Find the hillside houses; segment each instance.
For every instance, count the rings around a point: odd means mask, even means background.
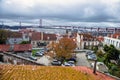
[[[35,32],[33,33],[32,34],[31,39],[31,43],[33,47],[37,47],[46,46],[49,42],[54,41],[58,40],[57,39],[57,38],[56,34],[51,34],[40,32]]]

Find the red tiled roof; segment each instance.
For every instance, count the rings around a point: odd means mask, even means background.
[[[78,35],[83,35],[83,39],[84,41],[87,40],[93,40],[97,38],[95,37],[90,34],[85,33],[81,33],[81,34]]]
[[[111,37],[116,38],[120,37],[120,33],[114,33],[116,34],[112,34],[114,35]]]
[[[101,36],[96,39],[101,42],[104,41],[104,37]]]
[[[72,67],[77,70],[85,73],[85,74],[89,74],[92,75],[96,78],[98,78],[95,80],[116,80],[116,79],[112,77],[99,72],[96,72],[96,74],[93,74],[93,70],[90,68],[83,66],[79,66],[75,67]]]
[[[0,45],[0,52],[4,52],[9,51],[10,47],[10,45]]]
[[[43,33],[43,40],[56,40],[57,38],[56,34],[53,34]],[[32,40],[41,40],[41,32],[36,32],[32,33],[31,41]]]
[[[15,44],[14,47],[14,51],[31,51],[32,49],[32,45],[30,44]]]
[[[57,39],[56,34],[43,34],[43,40],[56,40]]]

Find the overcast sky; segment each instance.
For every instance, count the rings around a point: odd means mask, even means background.
[[[17,24],[17,22],[21,21],[25,24],[37,24],[39,23],[39,19],[43,19],[43,24],[55,25],[82,25],[86,24],[91,25],[91,24],[98,25],[112,25],[119,26],[120,20],[120,0],[0,0],[0,21],[5,21],[6,24]]]

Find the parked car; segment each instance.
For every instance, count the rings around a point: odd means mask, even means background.
[[[71,64],[71,66],[75,66],[75,62],[73,61],[68,61],[69,64]]]
[[[67,62],[65,62],[61,65],[64,66],[71,66],[71,64]]]
[[[69,58],[71,59],[67,59],[67,61],[72,61],[76,62],[76,58]]]
[[[57,60],[53,60],[51,63],[52,65],[56,65],[60,66],[61,65],[61,61]]]
[[[75,66],[75,65],[74,61],[68,61],[66,62],[65,62],[61,65],[64,66]]]
[[[32,56],[30,56],[29,59],[37,61],[37,58]]]
[[[87,54],[87,59],[92,60],[96,60],[97,58],[98,57],[94,54],[89,54],[88,56]]]
[[[43,56],[45,54],[42,52],[38,52],[34,55],[37,56]]]
[[[94,53],[88,52],[87,51],[86,56],[93,54]]]

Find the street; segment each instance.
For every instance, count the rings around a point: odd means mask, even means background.
[[[85,55],[85,52],[81,52],[83,53],[77,53],[76,55],[77,57],[77,61],[76,66],[85,66],[90,67],[90,64],[87,59]]]

